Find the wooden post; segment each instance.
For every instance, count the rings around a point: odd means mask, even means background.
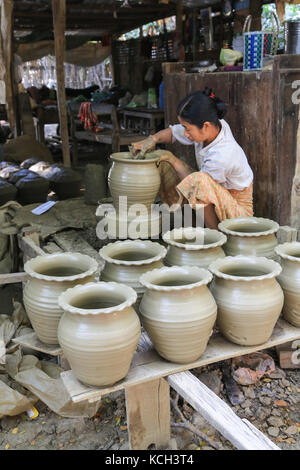
[[[131,450],[146,450],[151,444],[155,445],[157,449],[162,448],[166,448],[170,439],[170,397],[169,386],[164,378],[156,380],[150,381],[145,384],[136,385],[125,389],[126,401],[127,420],[130,446]]]
[[[66,167],[71,167],[69,143],[68,124],[66,105],[65,85],[64,74],[65,46],[65,34],[66,12],[66,0],[52,0],[53,21],[54,27],[54,38],[55,46],[56,66],[57,88],[57,96],[60,126],[60,133],[62,142],[63,162]]]
[[[7,112],[8,118],[10,125],[11,131],[14,132],[15,124],[15,106],[13,88],[14,88],[13,79],[13,55],[12,38],[13,32],[12,28],[13,12],[13,0],[1,0],[1,52],[2,66],[4,70],[4,75],[5,89]]]

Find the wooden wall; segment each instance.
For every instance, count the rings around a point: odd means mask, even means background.
[[[298,117],[299,105],[292,103],[292,94],[296,91],[292,87],[293,82],[300,79],[300,55],[283,55],[275,57],[273,69],[269,71],[259,72],[221,72],[205,74],[193,73],[182,73],[183,63],[164,63],[165,121],[166,125],[177,123],[176,106],[181,99],[191,92],[208,86],[212,88],[214,93],[228,104],[228,111],[225,118],[231,127],[234,136],[245,152],[254,173],[254,210],[256,216],[271,218],[282,225],[291,225],[291,197],[293,180],[296,166]],[[177,156],[194,165],[194,152],[192,147],[176,143],[169,147]],[[300,228],[300,220],[292,220],[295,227]]]

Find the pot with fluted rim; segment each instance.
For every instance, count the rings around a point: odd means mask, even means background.
[[[150,216],[151,206],[154,202],[159,190],[160,184],[160,175],[157,163],[160,157],[153,152],[145,155],[145,159],[133,159],[129,152],[113,153],[110,157],[113,163],[108,174],[108,183],[114,206],[119,213],[119,196],[127,196],[127,210],[134,204],[143,204],[147,210]]]
[[[290,323],[297,327],[300,327],[300,242],[291,242],[278,245],[275,249],[280,258],[282,268],[282,272],[278,277],[278,281],[283,289],[284,295],[283,317]]]
[[[278,223],[269,219],[253,217],[243,217],[237,218],[227,219],[219,223],[218,227],[227,237],[227,241],[224,246],[224,250],[227,256],[234,256],[239,255],[265,257],[276,260],[278,259],[274,250],[278,243],[277,241],[276,234],[279,228]]]
[[[164,258],[167,252],[166,248],[159,243],[146,240],[127,240],[125,241],[118,241],[107,245],[101,248],[99,252],[105,263],[104,267],[101,273],[101,280],[118,282],[131,286],[137,293],[137,300],[136,307],[137,309],[146,288],[139,282],[141,275],[150,270],[162,267]]]
[[[226,257],[215,261],[209,266],[209,270],[215,275],[210,287],[218,306],[218,315],[217,324],[222,334],[230,341],[237,344],[248,346],[260,345],[269,340],[282,309],[283,303],[283,291],[276,279],[281,272],[281,266],[277,262],[264,257],[240,256]]]
[[[196,266],[206,268],[216,259],[226,257],[222,247],[228,238],[225,235],[219,231],[206,228],[194,227],[183,227],[174,229],[163,234],[163,240],[169,245],[167,254],[164,260],[164,264],[168,266],[178,265],[179,266]]]
[[[207,285],[212,280],[212,275],[208,270],[193,266],[174,266],[155,269],[144,274],[140,277],[140,282],[146,289],[140,305],[140,313],[143,325],[150,337],[156,350],[163,358],[176,363],[189,363],[199,359],[205,350],[215,322],[217,313],[216,303]]]
[[[123,284],[112,282],[100,282],[76,286],[62,293],[59,298],[59,304],[64,313],[59,323],[58,330],[58,338],[64,354],[67,359],[76,378],[86,384],[96,386],[112,385],[126,376],[129,370],[131,362],[139,340],[141,330],[138,315],[132,306],[136,301],[137,294],[133,289]]]
[[[98,264],[94,259],[89,256],[78,253],[65,252],[38,256],[26,262],[24,266],[25,272],[29,275],[29,279],[24,289],[23,298],[25,308],[34,330],[41,341],[47,344],[58,344],[57,329],[59,321],[63,312],[58,304],[58,296],[67,289],[78,284],[83,284],[95,280],[95,274],[98,269]]]

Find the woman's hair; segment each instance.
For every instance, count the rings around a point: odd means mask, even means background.
[[[191,124],[195,125],[201,129],[206,121],[213,123],[215,126],[219,126],[219,119],[221,119],[225,116],[227,108],[226,104],[212,93],[212,90],[206,87],[204,91],[195,91],[184,98],[179,104],[177,108],[177,115],[185,121]]]

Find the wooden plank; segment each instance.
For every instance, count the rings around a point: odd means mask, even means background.
[[[68,124],[66,104],[64,69],[65,55],[65,36],[66,14],[66,0],[52,0],[53,21],[54,31],[55,52],[56,62],[57,90],[57,96],[60,126],[60,134],[62,142],[63,162],[66,167],[71,167],[68,130]]]
[[[16,272],[18,273],[0,274],[0,285],[7,284],[22,282],[24,282],[28,280],[28,276],[27,273],[23,272]]]
[[[51,355],[56,356],[62,355],[63,353],[61,348],[58,344],[54,345],[46,344],[40,341],[37,336],[35,332],[29,334],[12,339],[13,342],[18,344],[22,346],[28,347],[35,350]]]
[[[257,346],[242,346],[232,343],[227,340],[220,334],[216,334],[211,337],[206,350],[200,359],[192,363],[186,364],[178,364],[169,362],[163,359],[153,350],[151,352],[136,352],[134,358],[132,365],[125,379],[112,386],[99,388],[92,387],[88,387],[78,381],[71,370],[61,374],[61,377],[73,401],[78,402],[88,399],[93,399],[117,390],[121,390],[130,386],[137,385],[148,381],[158,379],[176,373],[203,366],[235,357],[266,349],[274,346],[292,341],[300,338],[300,329],[293,326],[288,323],[283,319],[279,319],[274,329],[272,336],[265,344]],[[145,345],[145,341],[142,335],[141,340]]]
[[[78,231],[74,230],[70,230],[65,232],[60,232],[53,235],[53,239],[58,245],[61,248],[65,251],[75,252],[79,252],[87,255],[91,257],[96,260],[99,265],[99,271],[104,267],[104,261],[100,255],[87,241],[83,239]]]
[[[31,258],[35,257],[39,255],[45,255],[46,253],[39,247],[36,244],[30,237],[22,237],[19,233],[18,236],[18,243],[19,247],[23,252],[25,256]]]
[[[283,369],[300,369],[300,354],[295,351],[282,350],[278,352],[280,367]],[[295,356],[296,353],[296,358]]]
[[[249,422],[238,417],[229,406],[196,377],[191,372],[188,371],[177,374],[171,375],[167,378],[168,383],[197,411],[217,430],[239,450],[280,450],[277,446],[257,429],[253,433],[253,428],[249,427]]]
[[[126,400],[126,404],[127,422],[129,437],[130,448],[134,450],[146,450],[151,444],[155,445],[157,449],[162,448],[166,448],[170,439],[170,393],[169,386],[165,379],[158,379],[147,383],[126,388],[125,392]]]

